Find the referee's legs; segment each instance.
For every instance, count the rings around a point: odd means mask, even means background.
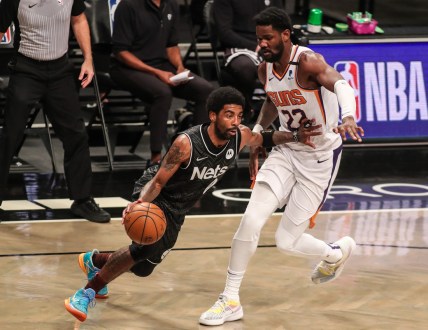
[[[4,124],[0,138],[0,204],[6,195],[7,189],[7,181],[10,169],[10,165],[17,148],[23,139],[25,129],[31,106],[35,104],[41,97],[44,90],[43,83],[36,78],[20,73],[13,73],[10,78],[7,95],[4,117]],[[37,74],[33,71],[33,75]]]
[[[61,67],[54,68],[55,74],[50,79],[45,103],[47,115],[53,126],[56,133],[63,144],[64,152],[64,170],[69,192],[70,199],[75,200],[71,208],[74,214],[95,222],[106,222],[110,221],[110,215],[106,212],[98,207],[91,195],[92,185],[92,172],[87,133],[81,109],[72,66],[66,63],[62,63]]]

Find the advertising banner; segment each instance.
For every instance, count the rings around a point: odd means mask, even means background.
[[[372,43],[339,44],[310,44],[309,47],[316,52],[321,53],[329,64],[342,74],[354,89],[357,106],[357,122],[366,130],[365,140],[374,139],[417,140],[428,141],[428,114],[427,99],[428,77],[428,42],[383,42]]]

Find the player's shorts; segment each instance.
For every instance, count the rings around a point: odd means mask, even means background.
[[[164,213],[167,221],[166,231],[160,240],[153,244],[149,245],[140,245],[134,242],[130,246],[131,255],[136,262],[147,262],[153,266],[153,268],[162,261],[175,244],[185,216],[176,214],[168,208],[168,203],[160,198],[154,200],[153,203],[160,207]],[[136,181],[132,197],[133,201],[137,200],[142,189],[155,175],[160,165],[156,165],[146,169],[141,177]]]
[[[314,216],[322,206],[333,183],[338,171],[341,156],[342,146],[334,150],[328,151],[312,152],[298,151],[282,146],[277,146],[272,151],[267,158],[257,174],[256,181],[267,183],[275,194],[282,208],[286,203],[285,213],[296,225],[300,224]]]
[[[167,217],[167,225],[166,230],[164,234],[161,239],[153,244],[147,245],[141,245],[134,242],[130,245],[130,249],[131,255],[135,261],[140,262],[138,261],[148,260],[154,264],[158,264],[164,259],[165,255],[168,251],[172,249],[176,242],[179,233],[179,229],[170,224]]]

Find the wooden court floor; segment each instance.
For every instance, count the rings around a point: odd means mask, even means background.
[[[102,251],[110,251],[128,244],[128,240],[118,219],[106,225],[96,224],[85,221],[22,222],[0,223],[0,329],[112,329],[116,330],[149,329],[210,329],[198,324],[199,315],[212,305],[223,288],[231,240],[241,217],[236,216],[192,216],[187,218],[175,248],[149,278],[138,278],[127,273],[110,284],[110,297],[105,301],[99,300],[84,323],[77,322],[63,307],[63,300],[86,283],[84,275],[78,267],[77,257],[80,252],[96,248]],[[274,234],[279,217],[274,215],[263,230],[260,246],[252,260],[241,288],[241,302],[244,308],[244,319],[213,328],[217,330],[265,329],[269,330],[290,329],[428,329],[428,209],[320,213],[313,235],[330,242],[346,234],[354,237],[359,246],[339,279],[329,284],[315,285],[310,281],[310,273],[318,260],[299,258],[281,254],[274,246]]]

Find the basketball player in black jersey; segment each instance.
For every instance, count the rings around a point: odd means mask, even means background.
[[[196,126],[178,134],[161,163],[148,168],[136,183],[133,194],[133,201],[124,211],[124,216],[135,203],[150,202],[159,206],[167,217],[167,230],[159,241],[151,245],[141,245],[133,243],[112,253],[100,253],[96,250],[84,253],[79,256],[79,264],[87,275],[89,283],[65,301],[66,309],[82,322],[86,319],[88,306],[94,298],[106,298],[108,294],[107,284],[125,272],[130,271],[141,277],[149,276],[175,244],[186,214],[199,198],[221,178],[233,163],[240,150],[245,146],[271,146],[294,141],[292,133],[273,131],[252,132],[249,128],[240,124],[245,103],[243,95],[233,87],[221,87],[211,93],[207,101],[207,106],[210,123]],[[299,133],[300,141],[312,147],[311,137],[322,134],[318,130],[320,126],[316,125],[306,128],[302,125]]]

